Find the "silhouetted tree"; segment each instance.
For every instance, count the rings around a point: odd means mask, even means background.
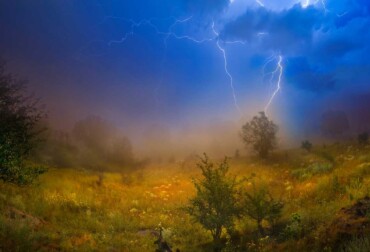
[[[309,152],[311,151],[312,147],[312,143],[307,140],[303,141],[302,140],[301,147],[301,148],[308,151]]]
[[[251,146],[258,154],[262,158],[266,158],[271,151],[276,147],[276,136],[278,129],[277,125],[273,121],[268,119],[264,112],[260,112],[258,116],[253,117],[251,121],[242,126],[241,137],[246,146]]]
[[[322,115],[320,128],[321,126],[321,131],[325,134],[331,136],[337,136],[349,129],[349,122],[346,113],[342,111],[327,111]]]
[[[122,166],[122,165],[133,164],[133,159],[132,146],[130,140],[126,137],[119,134],[117,129],[112,125],[98,116],[90,116],[77,122],[74,127],[72,134],[80,150],[80,160],[81,164],[90,168],[96,169],[105,165],[110,164]]]
[[[369,136],[367,132],[364,132],[358,135],[358,143],[361,145],[365,145],[369,144]]]
[[[238,148],[235,152],[234,157],[235,159],[239,159],[240,157],[240,152]]]
[[[0,65],[0,178],[4,181],[20,184],[25,184],[30,182],[41,173],[45,170],[39,167],[32,167],[25,163],[30,154],[37,146],[41,139],[40,137],[43,130],[39,126],[40,121],[44,118],[45,114],[39,105],[38,100],[31,96],[27,96],[25,92],[25,82],[17,79],[13,75],[5,73],[4,65]]]

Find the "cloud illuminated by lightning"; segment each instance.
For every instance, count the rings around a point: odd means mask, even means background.
[[[225,47],[222,45],[231,44],[245,44],[246,42],[242,40],[235,40],[231,41],[222,39],[216,30],[214,21],[211,26],[214,36],[206,38],[196,38],[189,35],[179,35],[173,31],[176,25],[177,25],[189,22],[192,18],[192,16],[183,19],[179,19],[172,17],[165,19],[173,19],[172,24],[168,27],[167,31],[160,31],[157,26],[153,24],[153,19],[144,19],[137,22],[131,19],[128,19],[116,17],[106,17],[106,19],[120,19],[130,24],[130,29],[118,40],[110,40],[107,45],[111,46],[116,43],[124,43],[129,37],[134,35],[136,28],[146,25],[152,27],[158,35],[163,37],[164,45],[164,51],[161,63],[161,74],[159,84],[154,90],[157,103],[158,101],[157,94],[161,85],[163,82],[163,72],[164,72],[168,41],[171,38],[179,40],[187,40],[199,44],[207,42],[215,42],[217,48],[220,52],[223,58],[224,70],[229,80],[234,105],[238,112],[242,115],[242,111],[238,103],[233,77],[229,70],[227,53]],[[282,56],[275,56],[268,60],[267,64],[277,60],[276,68],[271,74],[270,84],[278,73],[278,76],[275,90],[269,100],[265,108],[265,113],[267,111],[281,87],[281,78],[283,73]],[[264,36],[269,34],[266,32],[258,32],[256,36]],[[258,0],[255,1],[264,8],[264,4]]]
[[[306,0],[301,2],[301,6],[304,8],[307,8],[310,4],[310,0]]]
[[[220,39],[219,34],[215,29],[213,21],[212,26],[212,31],[215,36],[207,38],[203,38],[199,39],[188,35],[179,35],[174,32],[173,29],[176,25],[187,22],[193,18],[189,17],[184,19],[175,19],[174,17],[174,22],[169,26],[168,31],[165,32],[161,31],[153,24],[152,19],[144,19],[138,22],[133,21],[135,20],[128,19],[118,18],[130,23],[130,30],[125,33],[119,40],[112,40],[108,42],[109,47],[115,43],[122,43],[126,41],[128,37],[134,35],[135,29],[143,25],[147,25],[152,27],[158,35],[164,36],[164,40],[165,49],[161,63],[161,67],[163,71],[165,61],[166,53],[168,45],[168,41],[171,37],[178,40],[188,40],[194,43],[200,44],[213,41],[215,42],[218,49],[221,53],[223,57],[224,63],[224,69],[226,74],[229,79],[230,86],[235,107],[241,115],[241,110],[239,104],[238,106],[237,98],[233,81],[233,78],[228,68],[228,63],[227,56],[225,48],[221,45],[221,41],[225,44],[245,44],[245,41],[224,41]],[[161,75],[159,85],[155,88],[156,101],[157,99],[157,93],[163,80],[163,75]],[[117,17],[106,17],[109,18],[113,18],[118,19]]]
[[[319,2],[320,2],[323,8],[325,13],[329,12],[328,11],[327,7],[326,6],[326,0],[316,0],[313,2],[312,2],[309,0],[305,0],[301,2],[301,4],[302,8],[306,8],[311,5],[315,5]]]
[[[274,56],[269,59],[266,63],[264,67],[266,67],[266,65],[276,60],[277,61],[276,68],[270,73],[268,74],[271,74],[270,83],[277,75],[276,86],[276,87],[274,91],[264,109],[265,114],[267,115],[267,112],[274,99],[280,90],[281,88],[282,77],[284,69],[283,64],[283,58],[280,54],[276,57]]]

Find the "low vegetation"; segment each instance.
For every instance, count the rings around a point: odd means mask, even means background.
[[[52,169],[31,185],[20,187],[4,182],[0,183],[0,244],[7,251],[28,249],[46,251],[68,250],[90,251],[155,251],[160,229],[164,240],[175,251],[214,251],[216,241],[218,248],[224,251],[314,251],[328,251],[334,247],[348,252],[367,245],[355,230],[348,231],[353,237],[346,240],[335,238],[346,225],[346,221],[355,218],[364,222],[369,216],[367,212],[362,216],[355,217],[357,203],[369,195],[370,181],[370,166],[367,162],[368,150],[354,144],[316,146],[314,152],[308,153],[295,150],[271,153],[271,161],[259,161],[247,160],[243,157],[233,160],[217,162],[205,157],[193,161],[200,166],[188,166],[186,170],[181,162],[169,164],[149,164],[142,170],[122,173],[67,169]],[[297,163],[310,164],[324,159],[320,151],[335,158],[336,165],[329,169],[309,167],[320,170],[302,178],[295,174]],[[355,209],[342,212],[342,208]],[[331,223],[343,223],[338,226]]]

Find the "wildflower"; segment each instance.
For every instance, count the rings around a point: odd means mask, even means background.
[[[131,208],[129,212],[134,214],[135,213],[139,212],[138,211],[138,209],[134,208],[132,208],[132,210]]]

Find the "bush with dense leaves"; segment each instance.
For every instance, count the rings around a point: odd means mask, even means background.
[[[37,146],[40,141],[40,135],[43,130],[40,127],[40,121],[45,115],[38,105],[37,100],[25,94],[24,82],[16,79],[10,74],[6,74],[3,65],[0,65],[0,179],[4,181],[19,184],[26,184],[30,182],[45,170],[39,167],[34,167],[26,162],[30,154]]]

